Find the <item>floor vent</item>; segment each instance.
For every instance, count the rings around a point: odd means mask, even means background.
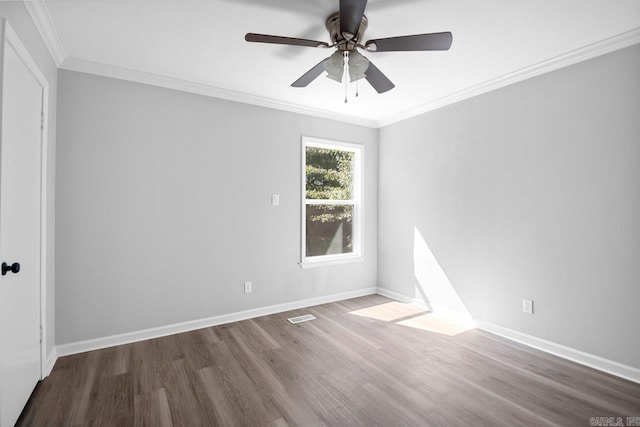
[[[291,323],[294,324],[317,319],[312,315],[310,314],[305,314],[307,315],[298,316],[286,319]]]

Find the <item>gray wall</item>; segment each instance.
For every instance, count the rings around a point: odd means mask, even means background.
[[[46,47],[26,8],[22,2],[10,2],[0,1],[0,19],[5,18],[15,31],[28,50],[30,54],[49,83],[49,104],[48,108],[49,116],[48,124],[47,191],[47,228],[46,293],[47,297],[46,314],[46,338],[47,354],[51,354],[55,343],[55,247],[54,242],[55,220],[55,168],[56,146],[56,108],[57,86],[57,68]]]
[[[431,301],[453,309],[462,308],[441,289],[449,282],[472,317],[640,368],[640,343],[637,330],[640,320],[640,164],[640,45],[628,48],[479,96],[384,128],[380,130],[379,207],[379,285],[385,288],[411,297],[420,283]],[[522,298],[535,300],[535,315],[521,313]]]
[[[63,344],[292,301],[376,286],[377,268],[377,130],[129,82],[62,70],[59,76],[57,243],[57,344]],[[300,255],[301,139],[303,135],[365,144],[366,211],[365,250],[366,262],[302,270],[298,265]],[[243,281],[253,281],[253,294],[243,294]],[[280,207],[271,207],[271,193],[280,194]]]

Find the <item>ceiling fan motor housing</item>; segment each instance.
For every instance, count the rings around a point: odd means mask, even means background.
[[[340,12],[338,11],[329,16],[326,21],[326,27],[330,34],[330,39],[340,51],[347,51],[349,52],[354,51],[362,38],[368,26],[368,21],[367,16],[363,15],[357,34],[349,40],[343,36],[343,35],[340,31]]]

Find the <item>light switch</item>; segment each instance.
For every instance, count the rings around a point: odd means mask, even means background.
[[[279,206],[279,203],[280,199],[278,194],[272,194],[271,202],[272,206]]]

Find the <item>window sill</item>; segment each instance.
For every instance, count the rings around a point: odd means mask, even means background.
[[[355,256],[350,256],[331,258],[327,258],[315,260],[308,260],[298,263],[300,267],[304,269],[321,267],[334,265],[347,264],[362,262],[365,260],[365,256],[359,255],[353,255]]]

